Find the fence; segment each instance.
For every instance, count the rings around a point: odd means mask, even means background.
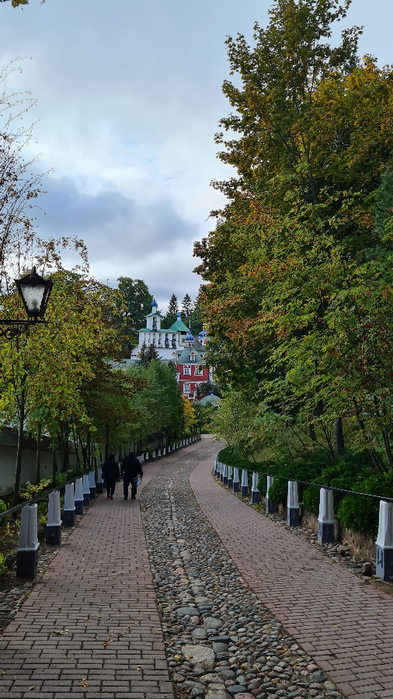
[[[38,561],[38,503],[48,499],[48,511],[45,532],[45,540],[47,544],[57,546],[61,544],[61,526],[70,527],[74,526],[76,514],[83,514],[84,508],[90,505],[98,493],[102,492],[103,486],[101,468],[91,470],[75,481],[70,481],[39,496],[25,503],[21,503],[5,511],[0,513],[0,520],[21,511],[18,545],[16,577],[34,579],[37,573]],[[138,458],[142,463],[161,458],[201,439],[199,434],[175,442],[162,449],[148,453],[141,454]],[[64,492],[64,503],[63,512],[61,512],[61,496]]]
[[[260,495],[257,485],[260,476],[267,476],[266,505],[266,514],[273,514],[276,510],[276,506],[269,498],[269,491],[275,477],[288,482],[287,501],[287,522],[289,526],[300,526],[300,513],[298,493],[298,484],[314,487],[320,489],[320,496],[318,520],[318,542],[323,543],[333,543],[335,539],[334,530],[334,520],[333,491],[378,500],[380,504],[378,533],[376,541],[376,575],[386,581],[393,581],[393,498],[353,491],[330,486],[323,486],[310,482],[298,480],[291,480],[283,476],[275,476],[265,473],[256,472],[251,469],[242,469],[241,487],[239,469],[220,462],[217,455],[214,461],[214,475],[236,493],[241,492],[242,497],[251,496],[251,504],[257,504],[260,500]],[[251,493],[249,493],[249,474],[251,474]]]

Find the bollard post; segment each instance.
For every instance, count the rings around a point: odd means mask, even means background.
[[[157,451],[153,450],[151,455],[151,459],[153,462],[156,458],[156,452]]]
[[[214,462],[213,473],[215,477],[217,474],[217,455],[214,459]]]
[[[171,447],[169,444],[167,447],[167,454],[170,454],[171,452]]]
[[[296,481],[288,481],[287,511],[287,524],[290,526],[300,526],[299,502],[298,497],[298,485]]]
[[[268,495],[269,493],[270,488],[273,484],[274,478],[274,476],[267,476],[267,481],[266,502],[266,514],[272,514],[276,513],[276,505],[270,500]]]
[[[16,576],[19,578],[26,578],[33,579],[37,576],[38,556],[38,548],[39,546],[37,534],[37,528],[38,508],[36,503],[32,505],[28,505],[22,509],[19,534],[17,558],[17,567]]]
[[[89,506],[90,504],[90,493],[89,480],[89,476],[88,474],[84,474],[82,478],[83,494],[83,502],[84,506]]]
[[[376,575],[386,581],[393,581],[393,503],[387,502],[381,499],[379,513],[379,523],[378,534],[376,542]]]
[[[103,488],[102,471],[101,467],[98,468],[97,477],[96,491],[97,493],[101,493],[103,492]]]
[[[235,467],[234,466],[233,485],[233,491],[236,493],[240,492],[239,470],[239,469]]]
[[[145,452],[144,456],[145,462],[148,462],[149,460],[149,452]]]
[[[224,485],[227,485],[228,481],[228,467],[225,463],[223,466],[223,481]]]
[[[248,478],[248,473],[247,471],[243,469],[242,472],[241,489],[241,493],[242,497],[248,497],[249,493]]]
[[[259,473],[253,472],[252,477],[251,499],[251,504],[258,504],[260,501],[260,494],[258,488]]]
[[[90,499],[95,499],[96,492],[95,471],[93,470],[89,472],[89,485]]]
[[[63,510],[63,525],[66,527],[70,527],[74,526],[75,520],[75,508],[74,487],[74,483],[67,483],[65,486],[64,507]],[[102,480],[101,483],[102,486]]]
[[[320,488],[320,499],[318,521],[318,543],[333,543],[335,539],[334,534],[334,516],[333,493],[332,489]]]
[[[228,480],[227,482],[228,488],[232,488],[233,486],[233,467],[229,466],[228,467]]]
[[[159,448],[157,451],[157,459],[160,459],[161,457],[161,451]]]
[[[164,447],[162,451],[162,456],[165,457],[166,455],[166,447]]]
[[[84,501],[83,492],[83,481],[82,477],[76,479],[75,484],[75,514],[79,515],[83,514]]]
[[[48,500],[48,511],[45,535],[45,540],[48,545],[60,545],[61,541],[61,519],[60,496],[60,491],[57,490],[50,493]]]
[[[223,482],[224,476],[224,470],[225,466],[221,461],[220,464],[220,472],[219,477],[221,482]]]

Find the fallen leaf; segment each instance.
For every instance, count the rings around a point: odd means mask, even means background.
[[[141,665],[137,665],[137,670],[142,670],[142,666]]]
[[[86,687],[90,686],[88,682],[87,683],[86,678],[83,678],[81,685],[81,686]]]
[[[29,687],[30,692],[31,691],[35,689],[35,685],[33,685]]]

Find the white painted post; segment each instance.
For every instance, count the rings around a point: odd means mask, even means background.
[[[89,476],[88,474],[84,474],[82,478],[83,492],[83,496],[84,506],[89,506],[90,504],[90,491],[89,480]]]
[[[90,498],[93,499],[95,498],[96,492],[95,472],[95,470],[93,470],[89,472],[89,484]]]
[[[259,473],[253,472],[252,477],[251,499],[251,503],[254,504],[258,504],[260,501],[260,494],[258,488]]]
[[[48,545],[60,545],[61,541],[61,519],[60,496],[60,491],[56,490],[49,494],[48,503],[48,508],[47,521],[45,535],[45,540]]]
[[[376,542],[376,575],[386,581],[393,581],[393,503],[381,500],[379,512],[379,523],[378,534]]]
[[[288,481],[287,511],[287,522],[289,526],[300,526],[299,502],[298,497],[298,485],[296,481]]]
[[[74,487],[74,483],[67,483],[65,486],[65,492],[63,514],[63,525],[66,527],[70,527],[74,526],[75,520],[75,506]],[[101,487],[102,485],[102,479],[101,481]]]
[[[237,467],[236,467],[234,467],[233,484],[233,490],[235,493],[240,492],[239,470]]]
[[[248,474],[247,470],[242,470],[241,492],[242,497],[248,497],[249,493],[248,478]]]
[[[273,514],[277,512],[276,506],[269,498],[269,492],[270,488],[273,484],[274,478],[274,476],[267,476],[267,481],[266,502],[266,513],[269,514]]]
[[[75,514],[83,514],[84,501],[83,492],[83,481],[82,477],[76,479],[75,484]]]
[[[228,467],[228,488],[233,488],[233,467],[229,466]]]
[[[38,548],[39,546],[37,532],[37,527],[38,511],[37,504],[28,505],[22,509],[19,534],[17,558],[17,569],[16,574],[18,578],[25,578],[34,579],[37,573],[38,559]]]
[[[332,489],[320,488],[320,499],[318,521],[318,539],[319,543],[334,543],[334,514],[333,493]]]

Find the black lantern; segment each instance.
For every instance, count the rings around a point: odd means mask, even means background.
[[[53,284],[51,279],[45,280],[37,274],[34,266],[32,272],[19,280],[15,280],[16,285],[23,302],[28,317],[36,320],[44,317],[45,312]]]

